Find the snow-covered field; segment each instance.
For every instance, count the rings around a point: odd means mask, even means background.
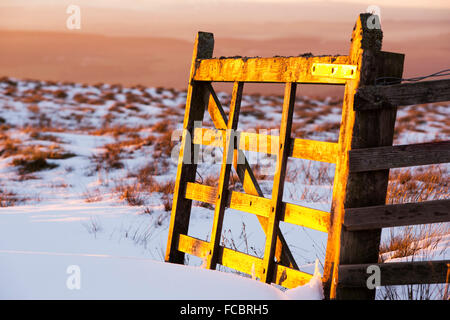
[[[200,259],[188,256],[187,266],[165,264],[164,259],[176,164],[171,157],[176,141],[172,141],[172,131],[181,128],[187,92],[165,89],[100,84],[95,86],[2,78],[0,86],[0,298],[63,298],[204,299],[255,299],[322,298],[318,275],[305,287],[284,291],[235,273],[204,270]],[[334,166],[291,159],[288,164],[288,179],[283,200],[323,210],[329,210]],[[395,144],[449,139],[449,107],[446,103],[403,108],[399,112]],[[336,142],[339,128],[341,101],[329,98],[323,99],[298,97],[293,128],[296,137]],[[263,254],[264,234],[254,215],[228,209],[225,216],[222,239],[225,246],[259,256]],[[315,271],[315,260],[319,261],[316,274],[320,272],[325,252],[326,234],[282,223],[281,229],[301,269],[311,273]],[[241,109],[240,130],[278,128],[281,115],[282,96],[244,95]],[[194,203],[189,234],[207,240],[211,231],[213,210],[207,205]],[[428,200],[448,197],[448,166],[429,168],[441,178],[432,190],[418,200]],[[272,159],[262,159],[254,169],[264,192],[270,196]],[[213,186],[219,175],[219,165],[199,164],[198,181]],[[69,290],[65,282],[70,276],[66,268],[79,265],[81,273],[81,290]],[[418,195],[394,184],[392,202],[407,200]],[[411,170],[410,178],[405,181],[425,190],[430,185]],[[448,238],[440,243],[438,256],[448,256]],[[231,95],[220,92],[219,97],[226,110]],[[213,127],[209,116],[205,115],[204,127]],[[242,188],[234,176],[231,186],[236,189]],[[393,182],[401,180],[402,175],[399,171]],[[250,159],[255,159],[256,154],[248,154]]]

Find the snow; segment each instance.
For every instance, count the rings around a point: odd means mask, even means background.
[[[198,267],[186,266],[161,262],[150,259],[105,255],[83,254],[67,254],[51,252],[27,251],[7,251],[1,250],[0,258],[3,262],[0,266],[1,299],[161,299],[204,300],[219,299],[223,300],[240,299],[287,299],[288,296],[275,287],[228,273],[203,269]],[[73,265],[80,267],[80,289],[69,289],[66,284],[69,276],[67,268]]]
[[[199,267],[178,265],[160,262],[162,257],[156,257],[158,248],[154,248],[153,258],[145,258],[150,252],[123,237],[124,232],[132,233],[143,231],[152,223],[146,216],[130,213],[130,208],[120,207],[112,211],[110,206],[97,203],[78,203],[69,201],[62,207],[57,204],[49,204],[45,206],[17,206],[1,211],[0,222],[0,245],[0,299],[225,299],[320,299],[319,286],[321,290],[320,274],[316,274],[309,284],[301,287],[283,292],[276,287],[234,274],[208,270]],[[69,276],[66,272],[67,268],[73,265],[79,266],[81,271],[81,290],[69,290],[65,284]],[[157,233],[147,240],[151,243],[164,245],[167,237],[167,228],[162,232]],[[92,221],[97,221],[101,229],[97,234],[87,233],[84,226],[91,225]],[[106,230],[114,230],[106,237]]]
[[[142,138],[162,136],[163,132],[180,127],[183,117],[186,92],[161,89],[114,88],[104,84],[101,90],[92,86],[34,83],[11,79],[16,82],[17,94],[7,95],[3,93],[9,86],[0,80],[0,116],[11,128],[5,131],[10,139],[20,139],[19,144],[49,149],[54,143],[64,151],[76,154],[73,158],[47,161],[60,165],[54,169],[34,172],[32,178],[22,179],[11,163],[18,155],[0,156],[0,190],[12,191],[26,201],[0,208],[0,298],[7,299],[254,299],[323,299],[320,277],[327,238],[327,234],[284,223],[280,227],[301,270],[315,275],[307,285],[285,291],[275,286],[262,283],[219,266],[217,271],[203,270],[201,259],[189,255],[186,266],[164,263],[170,213],[165,208],[162,192],[146,193],[143,205],[132,206],[119,197],[116,186],[137,180],[129,174],[151,163],[160,170],[154,177],[160,184],[173,180],[176,174],[176,162],[155,157],[155,145],[125,146],[120,159],[124,167],[113,170],[96,169],[92,157],[106,151],[104,145],[126,140],[131,132]],[[255,216],[237,210],[227,209],[223,226],[222,241],[225,246],[250,254],[261,257],[264,249],[265,236]],[[332,186],[329,182],[304,181],[310,162],[290,159],[287,167],[297,177],[285,183],[284,201],[326,211],[330,210]],[[281,97],[243,96],[243,106],[253,106],[264,113],[264,120],[259,119],[250,113],[241,115],[239,128],[243,130],[253,129],[262,122],[267,129],[279,127]],[[316,126],[340,122],[340,108],[333,106],[310,123],[303,123],[299,126],[304,138],[329,141],[337,139],[337,131],[316,131]],[[213,214],[211,209],[194,204],[188,234],[206,240],[210,237]],[[434,128],[423,132],[406,131],[396,139],[396,144],[423,141],[442,137],[440,129]],[[67,289],[67,268],[72,265],[79,266],[81,273],[81,290]],[[40,103],[22,102],[27,90],[32,90],[38,86],[43,90]],[[220,165],[200,164],[198,169],[201,176],[218,175]],[[310,105],[325,108],[330,100],[308,100],[304,97],[297,104],[306,108]],[[30,137],[30,126],[43,134],[58,137],[57,143]],[[95,131],[123,126],[132,128],[122,135],[116,136],[112,133],[101,134]],[[448,108],[440,107],[429,123],[437,123],[448,118]],[[272,183],[270,177],[259,181],[265,195],[270,198]],[[79,103],[72,98],[78,93],[90,99],[99,99],[99,104]],[[116,111],[110,111],[116,100],[135,106],[139,111],[123,107]],[[161,132],[154,132],[152,126],[168,119],[172,122]],[[67,95],[66,99],[56,99],[50,91],[63,90]],[[104,92],[114,92],[115,100],[100,101]],[[127,102],[127,94],[132,94],[144,101]],[[224,102],[230,99],[229,94],[219,92],[217,97]],[[40,113],[35,114],[27,108],[37,104]],[[326,168],[332,182],[334,165]],[[407,114],[407,108],[399,111],[399,118]],[[448,247],[450,239],[445,239],[440,244]],[[205,127],[212,121],[205,116]],[[312,165],[311,172],[319,170]]]
[[[288,290],[285,293],[288,299],[297,300],[320,300],[324,299],[324,295],[323,291],[321,274],[319,270],[318,260],[316,260],[315,269],[312,279],[308,283],[303,286],[299,286],[299,287]]]
[[[201,269],[201,259],[189,256],[188,267],[163,263],[167,239],[170,213],[165,211],[161,201],[162,194],[154,193],[145,199],[145,206],[130,206],[117,199],[114,189],[118,182],[127,181],[128,172],[154,161],[152,146],[127,154],[122,160],[124,168],[109,172],[100,170],[91,174],[93,166],[91,157],[103,151],[106,144],[115,142],[122,137],[92,134],[88,131],[103,128],[103,117],[108,114],[111,101],[95,106],[73,103],[72,99],[78,92],[93,99],[102,92],[96,88],[59,85],[55,86],[41,83],[46,90],[64,89],[67,94],[65,101],[56,101],[52,95],[44,93],[44,101],[37,103],[40,114],[51,119],[52,126],[64,129],[41,132],[58,138],[56,144],[65,151],[75,153],[75,157],[60,160],[48,159],[48,162],[58,164],[58,168],[33,173],[33,179],[18,179],[17,169],[10,165],[14,156],[0,158],[0,184],[8,190],[26,198],[26,202],[0,209],[0,298],[9,299],[228,299],[266,299],[321,298],[317,291],[317,283],[304,286],[294,294],[228,271],[219,266],[219,271]],[[262,255],[265,236],[254,215],[229,209],[224,218],[224,242],[248,254]],[[13,126],[8,132],[10,138],[19,139],[21,144],[49,149],[55,142],[30,138],[28,130],[22,130],[23,126],[31,125],[40,128],[39,117],[27,109],[28,104],[21,102],[19,97],[0,96],[0,102],[9,108],[0,108],[0,116]],[[149,105],[135,104],[142,111],[135,116],[129,109],[117,114],[110,126],[119,125],[146,126],[135,131],[144,137],[152,133],[148,128],[164,118],[165,110],[150,101]],[[202,239],[208,239],[212,223],[212,210],[195,206],[192,213],[189,234]],[[158,92],[151,88],[145,91],[152,95],[152,100],[178,111],[185,100],[185,93],[178,91],[176,96],[169,91]],[[66,285],[67,266],[79,265],[82,275],[82,286],[80,290],[69,290]],[[316,254],[292,247],[294,252],[302,251],[298,259],[306,260],[301,265],[302,270],[313,273]],[[176,163],[170,163],[167,172],[154,178],[162,182],[175,178]],[[287,238],[298,240],[298,228],[286,225],[282,227]],[[141,94],[139,90],[125,88],[115,97],[126,101],[126,92]],[[25,81],[17,81],[17,91],[21,93],[33,87]],[[92,193],[99,198],[93,202],[86,202],[86,193]],[[178,126],[183,116],[182,108],[174,122]],[[206,165],[202,175],[213,171],[213,166]],[[311,241],[305,237],[302,245],[307,246]],[[83,115],[78,121],[73,115]],[[271,185],[265,187],[270,194]],[[149,114],[153,117],[138,117]],[[152,213],[144,213],[147,208]]]

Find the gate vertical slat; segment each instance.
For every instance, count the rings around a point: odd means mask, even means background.
[[[185,189],[188,182],[194,182],[196,174],[197,163],[196,159],[198,155],[198,146],[193,145],[193,132],[195,122],[203,120],[204,113],[209,97],[209,93],[207,83],[196,82],[192,81],[195,70],[196,59],[200,59],[211,58],[213,54],[214,42],[213,34],[209,33],[199,32],[194,47],[189,84],[188,88],[185,115],[183,125],[183,132],[181,146],[179,155],[177,173],[174,192],[165,261],[175,263],[184,264],[184,253],[177,250],[179,235],[188,233],[188,231],[192,201],[185,198]]]
[[[283,207],[283,202],[282,202],[287,164],[290,148],[292,122],[296,93],[296,83],[286,83],[280,130],[277,166],[274,177],[273,187],[272,191],[271,208],[268,222],[263,263],[263,274],[261,280],[268,283],[272,282],[274,271],[274,257],[276,245],[277,231],[279,228],[279,220]]]
[[[222,231],[222,227],[225,210],[227,203],[228,188],[234,152],[237,147],[236,131],[238,124],[243,88],[243,82],[235,82],[233,89],[232,98],[227,126],[226,141],[224,149],[224,152],[218,184],[218,191],[215,206],[213,226],[211,235],[210,248],[207,258],[206,268],[210,269],[215,269],[217,263],[219,251],[220,239]]]

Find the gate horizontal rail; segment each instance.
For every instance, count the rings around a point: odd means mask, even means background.
[[[446,283],[448,280],[448,270],[450,267],[450,260],[442,260],[438,261],[426,261],[404,262],[397,262],[376,264],[344,265],[339,266],[339,275],[340,283],[346,287],[366,287],[367,271],[368,267],[375,265],[380,268],[380,285],[383,286],[402,285],[417,284],[431,284]]]

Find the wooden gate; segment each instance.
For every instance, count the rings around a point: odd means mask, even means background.
[[[429,158],[415,155],[431,148],[436,155],[432,162],[450,162],[449,143],[392,147],[397,104],[422,102],[417,96],[405,94],[395,95],[400,91],[394,86],[373,86],[378,78],[387,77],[400,80],[402,76],[404,55],[381,51],[382,32],[370,24],[370,14],[360,14],[353,31],[349,56],[313,56],[256,58],[212,58],[214,42],[212,33],[199,32],[195,44],[191,68],[173,203],[165,261],[183,264],[185,253],[206,259],[206,268],[215,269],[218,264],[255,276],[266,283],[276,283],[287,288],[293,288],[308,282],[312,275],[299,270],[279,228],[279,222],[282,221],[329,233],[323,279],[326,296],[330,298],[374,298],[374,291],[365,287],[365,265],[378,263],[381,228],[406,224],[450,221],[449,201],[439,202],[385,206],[389,168],[432,163]],[[335,143],[290,138],[297,83],[345,85],[339,141]],[[287,161],[289,157],[332,163],[336,163],[331,213],[282,202]],[[236,134],[244,82],[273,83],[286,83],[279,137],[243,132]],[[221,246],[220,241],[224,212],[227,207],[251,213],[256,215],[266,235],[264,257],[260,258]],[[195,183],[199,143],[223,147],[224,153],[217,188]],[[277,154],[277,163],[271,199],[265,198],[245,156],[243,150]],[[193,200],[209,203],[215,206],[211,240],[207,242],[187,235]],[[234,82],[229,114],[225,114],[212,86],[212,82]],[[245,193],[227,190],[232,164],[242,184]],[[398,275],[397,263],[381,264],[382,284],[392,284],[391,280],[384,282],[384,274]],[[207,108],[216,129],[196,128],[194,124],[202,121]],[[449,100],[448,81],[445,95],[427,94],[429,102]],[[433,277],[441,282],[445,262],[433,262],[430,268],[438,267],[438,276]],[[417,214],[417,206],[433,213],[431,218]],[[412,266],[423,271],[428,265]],[[415,91],[399,85],[410,93]],[[383,157],[383,161],[376,161],[377,157]],[[206,133],[211,139],[203,139]]]

